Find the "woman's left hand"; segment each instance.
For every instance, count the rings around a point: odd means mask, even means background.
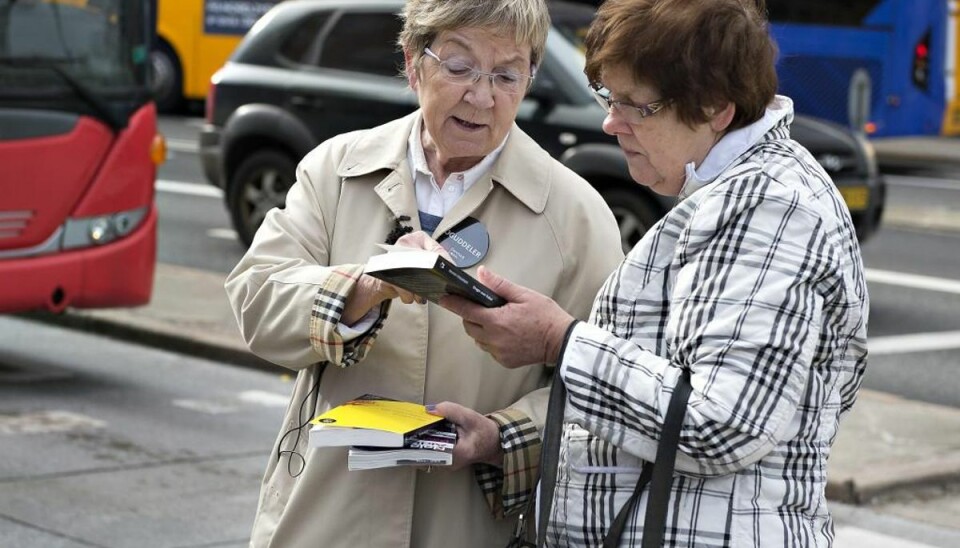
[[[458,439],[454,448],[452,469],[456,470],[477,463],[484,463],[502,467],[503,457],[498,424],[490,418],[464,406],[451,402],[442,402],[427,410],[433,414],[444,417],[456,426],[458,434]]]
[[[408,247],[415,249],[420,249],[438,253],[448,260],[452,260],[446,249],[444,248],[424,231],[417,231],[405,235],[398,239],[396,243],[397,246]]]

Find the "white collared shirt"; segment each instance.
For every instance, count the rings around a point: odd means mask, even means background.
[[[495,163],[506,143],[506,136],[499,146],[474,166],[462,172],[450,173],[443,184],[438,184],[426,161],[421,136],[423,118],[421,114],[415,122],[408,140],[407,157],[415,187],[418,210],[437,217],[444,217],[472,185],[480,179]],[[345,342],[354,339],[369,330],[379,316],[379,308],[375,307],[351,327],[340,321],[338,329]]]
[[[439,184],[429,168],[423,148],[421,134],[423,120],[422,115],[415,121],[408,141],[407,158],[415,184],[415,193],[419,211],[442,218],[474,183],[478,181],[492,166],[498,158],[506,142],[506,137],[499,146],[474,166],[462,172],[450,173],[443,184]]]

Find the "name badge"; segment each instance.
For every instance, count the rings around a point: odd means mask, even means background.
[[[437,241],[449,254],[457,266],[461,268],[468,268],[477,264],[485,257],[489,249],[490,237],[484,225],[478,220],[472,217],[468,217],[461,222],[440,236]]]

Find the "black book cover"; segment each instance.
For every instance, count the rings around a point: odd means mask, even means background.
[[[420,250],[396,251],[371,257],[366,266],[365,273],[421,296],[436,304],[442,296],[449,294],[461,296],[487,307],[495,307],[505,305],[506,301],[465,271],[435,252]]]

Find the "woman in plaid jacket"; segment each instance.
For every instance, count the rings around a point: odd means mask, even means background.
[[[810,153],[789,137],[793,102],[776,94],[775,53],[760,7],[750,0],[609,0],[601,6],[587,38],[587,72],[607,113],[603,130],[618,138],[634,180],[663,194],[678,196],[678,204],[640,241],[606,283],[595,301],[589,324],[575,321],[547,298],[481,268],[479,278],[510,301],[504,308],[484,310],[455,298],[444,305],[462,316],[467,333],[507,368],[545,362],[558,364],[556,380],[567,387],[557,482],[547,534],[549,546],[599,546],[614,517],[629,497],[644,463],[654,461],[668,403],[683,370],[690,373],[692,392],[681,432],[664,538],[666,546],[823,547],[832,544],[833,529],[825,498],[827,462],[840,417],[853,406],[865,368],[868,297],[859,248],[851,218],[835,186]],[[640,545],[647,498],[644,494],[628,519],[621,546]]]

